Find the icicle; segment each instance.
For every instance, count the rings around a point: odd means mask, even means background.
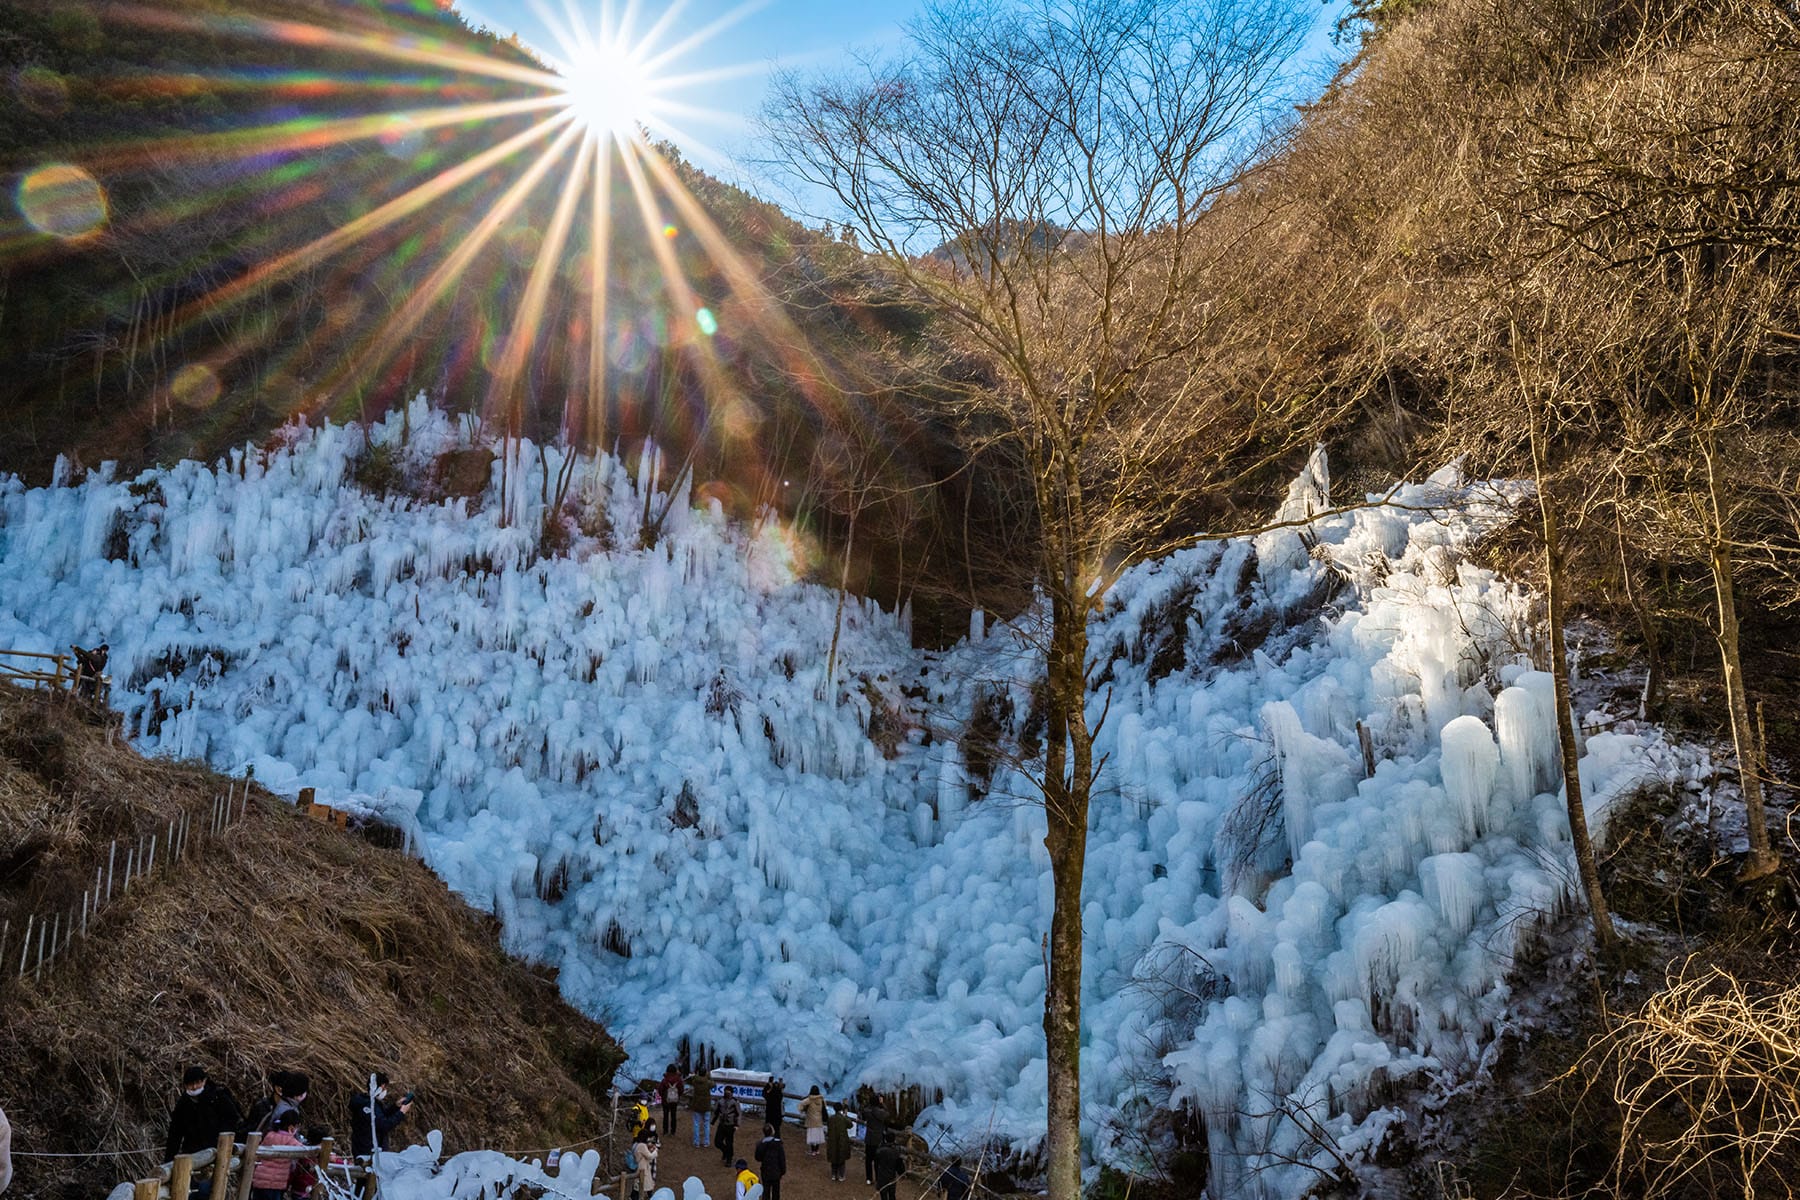
[[[1484,864],[1477,855],[1465,852],[1432,856],[1419,863],[1419,873],[1425,899],[1437,911],[1455,938],[1465,938],[1473,926],[1475,916],[1485,894]]]
[[[1442,774],[1445,791],[1462,827],[1465,838],[1471,838],[1486,830],[1489,804],[1492,798],[1499,755],[1487,727],[1478,717],[1462,716],[1446,724],[1441,733]]]

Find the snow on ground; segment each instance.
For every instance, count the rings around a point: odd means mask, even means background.
[[[682,1037],[838,1093],[858,1081],[944,1089],[923,1120],[960,1138],[1032,1143],[1042,1134],[1045,1076],[1040,1027],[1051,876],[1029,781],[980,752],[969,718],[1030,739],[1034,616],[981,631],[942,656],[911,650],[903,621],[851,602],[834,679],[825,679],[836,595],[796,580],[793,552],[773,523],[751,530],[667,496],[608,459],[578,465],[575,508],[621,550],[581,535],[561,558],[536,554],[544,471],[555,477],[561,453],[524,448],[501,522],[498,472],[479,507],[368,495],[347,481],[367,442],[388,446],[415,476],[465,434],[419,405],[373,430],[293,428],[279,447],[115,481],[100,471],[74,487],[0,486],[0,646],[33,650],[110,639],[116,703],[142,747],[192,757],[399,821],[453,888],[502,916],[510,948],[559,967],[563,987],[653,1071]],[[1093,808],[1086,907],[1084,1106],[1098,1154],[1126,1157],[1147,1102],[1184,1102],[1205,1118],[1217,1195],[1294,1195],[1334,1158],[1371,1149],[1393,1114],[1384,1101],[1408,1077],[1467,1069],[1505,1012],[1511,956],[1573,894],[1566,819],[1558,796],[1549,676],[1528,669],[1530,598],[1457,553],[1507,508],[1505,490],[1465,488],[1451,474],[1397,493],[1394,505],[1173,555],[1122,577],[1091,622],[1103,775]],[[1614,799],[1692,768],[1651,728],[1590,736],[1582,769],[1596,834]],[[1282,512],[1299,517],[1326,498],[1322,457],[1295,483]],[[654,546],[637,550],[644,512],[671,511]],[[867,730],[910,725],[891,759]]]
[[[554,1200],[587,1200],[614,1194],[616,1185],[599,1194],[593,1191],[600,1160],[598,1150],[562,1154],[553,1163],[547,1156],[522,1158],[491,1150],[463,1152],[445,1160],[441,1158],[442,1136],[435,1130],[428,1134],[426,1143],[382,1155],[378,1170],[381,1194],[394,1200],[509,1200],[516,1196]],[[710,1200],[704,1183],[691,1175],[681,1184],[681,1200]],[[665,1186],[651,1193],[647,1200],[675,1200],[675,1190]],[[331,1178],[332,1194],[353,1195]],[[759,1184],[751,1189],[749,1200],[759,1200],[763,1190]]]

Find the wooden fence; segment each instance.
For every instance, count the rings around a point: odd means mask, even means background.
[[[156,870],[159,864],[168,867],[188,856],[194,829],[194,813],[184,813],[166,826],[122,844],[117,838],[110,844],[104,865],[97,865],[93,884],[65,909],[26,915],[19,942],[13,944],[13,921],[9,918],[0,923],[0,970],[15,970],[15,977],[23,978],[29,970],[35,980],[78,939],[86,936],[89,924],[106,907]],[[234,782],[223,796],[215,796],[203,833],[214,837],[246,815],[251,782],[246,778],[240,792]]]
[[[313,1195],[333,1197],[351,1194],[363,1200],[374,1200],[378,1189],[376,1172],[363,1162],[334,1161],[336,1142],[327,1137],[316,1146],[262,1147],[263,1133],[251,1132],[240,1146],[231,1132],[221,1132],[216,1148],[179,1156],[143,1178],[119,1183],[108,1195],[106,1200],[187,1200],[192,1186],[211,1175],[210,1200],[249,1200],[256,1163],[280,1160],[313,1160],[322,1184]],[[620,1172],[614,1199],[629,1197],[636,1172]],[[598,1170],[593,1177],[592,1194],[597,1197],[605,1195],[598,1189],[614,1184],[614,1177]]]
[[[182,1155],[143,1178],[118,1184],[106,1200],[187,1200],[192,1184],[211,1175],[211,1200],[249,1200],[256,1162],[311,1159],[315,1162],[321,1179],[330,1181],[322,1195],[350,1191],[366,1198],[374,1195],[375,1176],[367,1167],[354,1163],[334,1161],[335,1140],[326,1137],[318,1146],[262,1147],[263,1133],[251,1132],[240,1147],[231,1132],[220,1133],[216,1148]]]
[[[74,693],[85,678],[73,656],[68,655],[0,649],[0,682],[31,688],[47,687],[54,691]],[[103,706],[110,698],[111,676],[101,674],[95,683],[95,700]]]

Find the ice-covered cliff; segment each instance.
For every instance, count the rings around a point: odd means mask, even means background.
[[[902,622],[867,603],[850,604],[834,679],[825,679],[836,596],[796,580],[793,551],[775,523],[749,530],[675,496],[653,546],[637,549],[649,481],[606,459],[578,465],[573,507],[586,528],[560,556],[540,555],[541,499],[562,455],[523,455],[501,521],[497,479],[479,507],[368,494],[349,479],[370,443],[416,474],[466,434],[419,405],[376,429],[291,429],[282,446],[116,481],[99,472],[72,486],[0,485],[0,647],[40,650],[107,639],[127,730],[150,750],[208,760],[409,825],[428,861],[472,902],[500,914],[513,949],[559,966],[564,990],[654,1066],[684,1037],[808,1083],[917,1082],[946,1093],[925,1118],[963,1137],[1034,1141],[1043,1126],[1042,1002],[1050,875],[1030,782],[989,744],[1032,739],[1031,615],[933,656],[912,650]],[[1223,1192],[1289,1194],[1314,1161],[1371,1144],[1395,1080],[1472,1063],[1505,1012],[1513,954],[1572,894],[1546,676],[1527,666],[1529,597],[1458,557],[1507,501],[1446,476],[1396,494],[1397,505],[1177,554],[1125,574],[1092,621],[1098,751],[1106,756],[1089,842],[1084,1098],[1097,1150],[1109,1155],[1149,1102],[1185,1104],[1203,1118]],[[1612,799],[1677,762],[1652,732],[1591,736],[1583,769],[1596,827]],[[1289,505],[1325,487],[1318,462]]]

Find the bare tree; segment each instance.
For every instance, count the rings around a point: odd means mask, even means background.
[[[985,378],[949,390],[972,451],[1003,444],[1019,464],[1030,529],[1018,531],[1026,568],[1047,606],[1044,755],[1033,780],[1045,804],[1054,885],[1044,1023],[1048,1069],[1047,1181],[1054,1200],[1074,1200],[1080,1189],[1081,898],[1090,795],[1097,775],[1086,671],[1088,614],[1122,567],[1169,548],[1175,515],[1227,481],[1238,456],[1267,442],[1276,402],[1221,378],[1218,352],[1235,334],[1205,289],[1232,249],[1210,217],[1265,144],[1266,120],[1307,22],[1284,0],[1034,0],[1001,4],[939,0],[912,26],[908,53],[840,76],[778,78],[764,122],[778,154],[800,180],[835,195],[843,224],[992,367]]]
[[[1795,595],[1800,562],[1792,483],[1799,446],[1791,421],[1800,392],[1800,339],[1795,338],[1800,202],[1785,167],[1800,154],[1800,134],[1791,121],[1799,61],[1792,10],[1765,0],[1736,0],[1722,36],[1688,36],[1678,22],[1649,31],[1625,53],[1616,86],[1585,91],[1546,131],[1526,168],[1541,182],[1534,206],[1572,267],[1607,282],[1606,306],[1632,315],[1637,358],[1650,364],[1630,386],[1618,388],[1621,501],[1631,522],[1651,532],[1663,554],[1703,567],[1712,587],[1712,618],[1748,827],[1747,879],[1767,876],[1780,868],[1765,818],[1762,758],[1743,666],[1738,598],[1747,570],[1779,604]]]

